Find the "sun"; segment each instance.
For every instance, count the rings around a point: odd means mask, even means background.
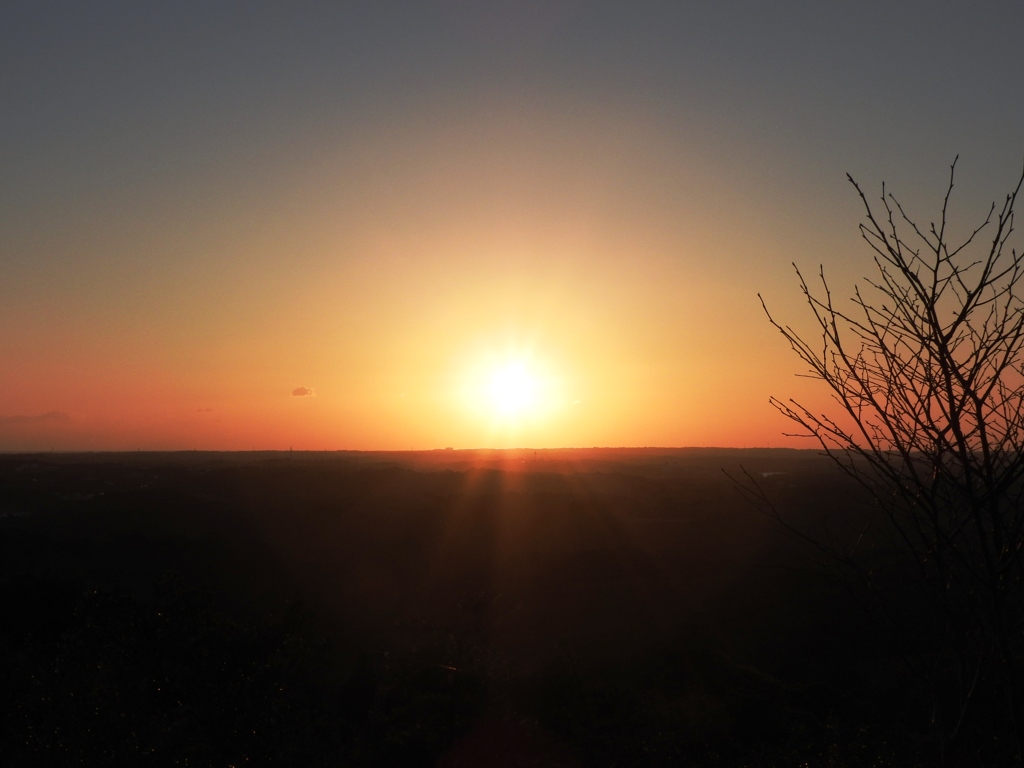
[[[495,439],[498,434],[508,437],[512,433],[522,436],[525,430],[547,429],[564,409],[568,401],[562,374],[551,367],[541,355],[531,348],[496,349],[492,347],[478,347],[467,351],[456,384],[451,391],[461,411],[489,430],[488,439]]]
[[[519,416],[530,412],[536,407],[540,388],[539,379],[522,362],[512,362],[495,369],[490,376],[488,392],[493,405],[498,413],[507,416]]]

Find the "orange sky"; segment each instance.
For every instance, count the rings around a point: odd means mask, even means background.
[[[527,110],[483,104],[443,123],[426,114],[406,130],[379,137],[370,132],[311,147],[262,174],[258,186],[212,175],[195,200],[190,189],[164,215],[152,201],[124,201],[87,212],[88,223],[69,232],[33,233],[33,249],[74,250],[74,263],[46,277],[50,290],[5,307],[8,314],[34,320],[4,351],[17,364],[4,369],[7,411],[32,415],[60,411],[70,417],[7,425],[9,445],[111,448],[406,448],[499,446],[779,444],[782,424],[766,405],[769,393],[791,390],[794,362],[762,316],[755,293],[762,288],[791,293],[783,236],[742,186],[720,180],[720,171],[651,121],[598,108]],[[474,395],[474,382],[509,360],[523,360],[559,382],[550,402],[518,419],[501,419]],[[733,254],[754,251],[762,262],[738,273]],[[744,217],[722,226],[733,206],[745,210]],[[294,397],[299,386],[313,389],[316,396]]]
[[[24,151],[5,187],[0,251],[5,262],[0,308],[0,450],[265,449],[383,449],[473,447],[808,445],[782,436],[788,425],[767,403],[771,394],[824,404],[824,392],[795,377],[797,361],[761,312],[757,292],[787,321],[805,322],[790,261],[814,270],[822,261],[841,287],[865,271],[866,254],[856,229],[861,211],[843,176],[850,169],[872,190],[886,177],[931,212],[963,135],[940,135],[892,169],[893,151],[828,138],[831,123],[811,110],[795,116],[731,83],[673,95],[597,80],[570,88],[506,51],[502,71],[436,70],[436,84],[418,89],[380,83],[350,109],[339,95],[326,113],[309,107],[325,90],[287,67],[254,85],[253,101],[221,107],[233,94],[212,63],[194,87],[153,102],[153,115],[129,112],[124,127],[89,111],[79,132],[56,135],[17,124]],[[535,407],[510,418],[486,398],[490,371],[519,360],[544,382]],[[1001,194],[1014,172],[1001,156],[980,151],[962,165],[971,211]],[[555,57],[571,73],[574,57],[545,38],[530,55]],[[157,82],[178,59],[169,59],[138,77]],[[389,62],[394,80],[419,65]],[[75,103],[54,97],[54,121]],[[277,52],[283,62],[303,55],[298,45]],[[123,111],[122,95],[95,92]],[[491,53],[476,46],[472,55],[486,62]]]

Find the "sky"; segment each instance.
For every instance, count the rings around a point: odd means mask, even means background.
[[[600,2],[596,0],[423,0],[419,2],[10,2],[0,3],[0,450],[357,449],[613,446],[809,446],[767,402],[772,395],[827,410],[830,402],[764,317],[759,292],[777,317],[801,329],[809,319],[791,266],[824,271],[842,296],[871,269],[857,228],[863,213],[847,172],[876,197],[883,181],[923,222],[935,217],[956,155],[955,224],[966,229],[1015,186],[1024,162],[1024,4],[1017,2]]]

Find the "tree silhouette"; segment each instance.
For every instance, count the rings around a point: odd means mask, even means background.
[[[815,412],[793,400],[772,399],[772,404],[818,444],[839,468],[869,492],[871,503],[853,536],[816,533],[779,513],[758,486],[745,486],[780,524],[812,546],[869,602],[898,638],[910,664],[930,691],[930,718],[942,736],[944,753],[972,754],[978,762],[1021,765],[1024,740],[1024,559],[1024,296],[1024,254],[1010,246],[1016,200],[1024,179],[962,241],[951,237],[948,214],[957,161],[953,162],[939,220],[923,230],[882,185],[881,207],[874,208],[856,181],[847,175],[865,207],[860,233],[872,250],[873,274],[856,287],[850,303],[837,305],[822,269],[814,288],[794,264],[800,287],[816,323],[812,336],[777,321],[761,300],[769,319],[808,368],[807,375],[826,384],[838,409],[830,415]],[[912,583],[912,599],[898,604],[891,595]]]

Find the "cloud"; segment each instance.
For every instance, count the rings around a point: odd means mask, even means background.
[[[314,389],[303,386],[301,386],[294,389],[291,394],[295,397],[315,396],[315,392]]]
[[[51,411],[42,414],[34,415],[22,415],[0,416],[0,427],[13,426],[19,426],[42,425],[60,423],[69,423],[72,419],[68,413],[56,411]]]

